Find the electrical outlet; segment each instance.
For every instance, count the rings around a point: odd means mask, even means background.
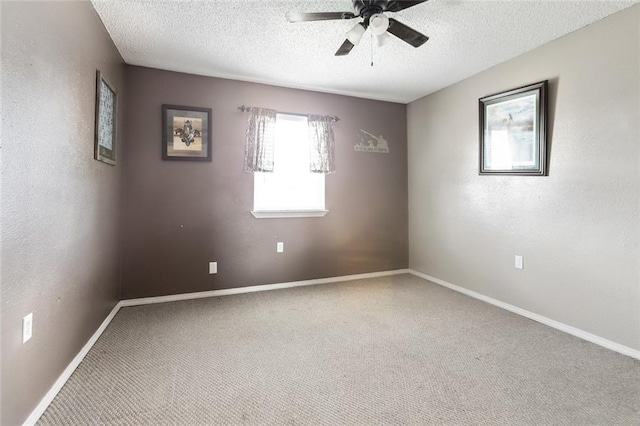
[[[523,256],[517,255],[515,255],[515,268],[518,269],[524,269],[523,258]]]
[[[284,250],[284,243],[282,242],[277,242],[277,253],[282,253]]]
[[[209,274],[216,274],[217,272],[217,262],[209,262]]]
[[[22,325],[22,342],[25,343],[29,340],[30,340],[32,336],[33,326],[33,313],[29,313],[28,315],[23,318]]]

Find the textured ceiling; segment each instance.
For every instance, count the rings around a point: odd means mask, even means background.
[[[288,23],[285,18],[286,11],[352,11],[351,0],[330,1],[246,0],[174,1],[146,0],[92,0],[93,4],[125,61],[130,64],[175,71],[351,95],[360,97],[406,103],[431,93],[637,3],[638,0],[523,1],[519,0],[432,0],[400,12],[387,14],[430,37],[426,44],[416,49],[396,38],[383,47],[372,46],[369,31],[348,56],[335,58],[334,54],[345,38],[345,34],[358,20]]]

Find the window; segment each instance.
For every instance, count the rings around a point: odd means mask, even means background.
[[[321,173],[310,173],[310,160],[307,119],[305,116],[278,114],[276,119],[274,157],[274,171],[268,173],[254,172],[254,208],[253,215],[260,218],[275,217],[291,217],[324,216],[327,212],[325,208],[325,175]]]

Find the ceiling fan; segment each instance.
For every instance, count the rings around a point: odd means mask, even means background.
[[[418,47],[428,41],[429,37],[392,18],[385,16],[383,12],[397,12],[427,1],[427,0],[408,1],[402,0],[353,0],[353,7],[356,12],[317,12],[311,13],[289,12],[285,15],[289,22],[300,22],[334,20],[348,20],[362,17],[362,21],[357,24],[346,34],[347,38],[337,51],[334,56],[343,56],[348,54],[360,41],[368,27],[377,38],[377,42],[380,46],[386,43],[390,37],[387,32],[399,38],[414,47]]]

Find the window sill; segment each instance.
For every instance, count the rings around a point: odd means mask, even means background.
[[[251,211],[251,214],[256,218],[292,218],[315,217],[323,217],[330,211],[326,210],[288,210],[286,211]]]

